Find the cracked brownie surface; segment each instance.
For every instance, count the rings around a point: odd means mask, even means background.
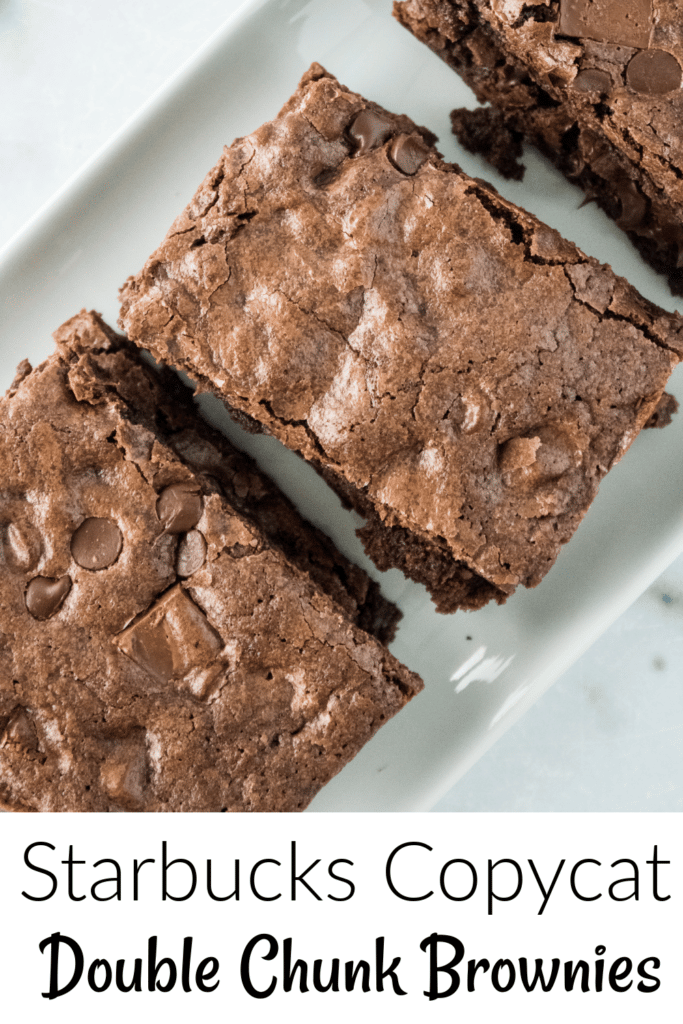
[[[454,111],[453,128],[463,144],[484,154],[506,176],[520,177],[521,166],[505,152],[510,142],[515,146],[522,134],[535,143],[573,181],[578,184],[624,229],[646,260],[657,270],[667,275],[673,294],[683,294],[683,5],[680,0],[405,0],[393,6],[397,19],[463,76],[481,102],[494,105],[480,112]]]
[[[573,533],[596,493],[599,481],[656,409],[670,372],[683,350],[682,320],[647,303],[628,284],[527,213],[440,159],[429,132],[348,90],[315,64],[277,118],[227,149],[141,273],[123,287],[121,322],[134,341],[188,374],[313,462],[342,497],[368,519],[360,536],[380,569],[395,565],[428,587],[441,611],[479,607],[492,599],[502,602],[520,584],[537,585]]]
[[[356,622],[364,622],[382,637],[391,633],[397,615],[363,573],[336,552],[326,538],[306,522],[249,459],[198,420],[178,383],[172,394],[129,345],[92,314],[82,313],[57,331],[58,353],[33,371],[25,362],[0,406],[2,486],[0,518],[0,806],[13,810],[296,810],[302,808],[387,720],[421,689],[421,682]]]

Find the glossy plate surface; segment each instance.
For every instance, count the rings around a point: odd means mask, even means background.
[[[113,324],[117,317],[117,289],[127,276],[139,269],[217,158],[222,146],[274,116],[310,63],[317,59],[351,88],[437,131],[445,158],[458,161],[469,173],[492,180],[503,194],[531,210],[633,283],[649,298],[670,309],[675,307],[663,281],[643,265],[619,230],[591,206],[577,209],[583,196],[531,152],[524,183],[505,183],[481,161],[463,152],[450,135],[448,113],[454,106],[475,105],[472,95],[458,77],[391,19],[391,0],[260,0],[245,5],[202,49],[25,228],[0,254],[2,388],[10,383],[15,365],[26,356],[36,365],[52,351],[51,331],[83,306],[98,309]],[[310,518],[329,533],[344,552],[368,569],[405,612],[393,652],[425,678],[426,692],[386,727],[314,801],[315,810],[427,810],[456,780],[664,569],[683,547],[683,415],[668,430],[643,433],[607,480],[580,530],[539,589],[517,594],[504,606],[448,617],[436,615],[424,590],[395,572],[379,575],[365,558],[353,531],[360,521],[345,511],[312,470],[272,439],[243,435],[214,400],[206,400],[203,408],[240,446],[250,451]],[[678,369],[669,388],[683,400],[683,371]]]

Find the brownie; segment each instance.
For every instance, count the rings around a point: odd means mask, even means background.
[[[202,422],[179,389],[169,390],[129,343],[112,332],[96,315],[82,312],[57,331],[58,353],[34,370],[25,362],[0,407],[3,494],[0,527],[0,806],[12,810],[74,811],[141,810],[298,810],[422,687],[419,678],[405,668],[359,622],[386,637],[395,614],[360,571],[332,550],[331,543],[305,521],[250,460]]]
[[[540,581],[588,509],[602,477],[621,456],[657,407],[670,372],[683,351],[683,320],[646,302],[626,282],[487,186],[441,160],[429,132],[350,91],[315,64],[276,119],[227,148],[145,267],[123,286],[121,323],[134,341],[224,399],[233,409],[312,461],[335,490],[368,521],[360,532],[368,553],[382,570],[395,565],[429,589],[440,611],[480,607]]]
[[[517,0],[505,4],[491,0],[406,0],[393,6],[396,18],[461,74],[481,102],[493,105],[477,112],[454,111],[453,128],[463,144],[484,154],[505,175],[519,177],[519,160],[511,159],[509,146],[518,147],[520,137],[527,137],[620,226],[652,267],[667,275],[673,294],[683,294],[683,94],[681,90],[683,55],[683,4],[678,0]]]

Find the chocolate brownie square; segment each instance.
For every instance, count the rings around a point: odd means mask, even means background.
[[[458,110],[453,113],[453,130],[465,146],[488,156],[504,176],[521,177],[520,140],[527,137],[611,216],[655,269],[667,275],[673,294],[683,294],[683,6],[679,0],[545,0],[498,3],[493,0],[405,0],[393,6],[397,19],[463,76],[481,102],[493,105],[477,112]]]
[[[683,320],[646,302],[627,283],[543,224],[440,158],[430,132],[348,90],[317,64],[313,66],[276,119],[229,146],[141,272],[123,286],[121,323],[134,341],[216,393],[238,412],[313,462],[342,498],[368,520],[360,536],[380,569],[396,566],[427,587],[442,612],[503,601],[519,586],[539,583],[585,514],[605,473],[620,458],[657,406],[671,370],[683,351]]]
[[[34,371],[26,362],[0,406],[2,497],[0,508],[0,806],[10,810],[89,811],[126,810],[299,810],[422,685],[366,628],[386,638],[397,615],[358,568],[351,566],[319,531],[308,525],[254,464],[201,421],[177,380],[174,389],[141,361],[138,352],[94,315],[83,312],[55,333],[59,351]]]

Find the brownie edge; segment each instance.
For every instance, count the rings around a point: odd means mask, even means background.
[[[177,392],[170,391],[130,345],[93,314],[83,312],[56,331],[57,353],[34,370],[25,362],[0,405],[3,499],[0,510],[0,807],[13,810],[73,811],[300,810],[357,753],[367,740],[423,687],[418,677],[400,664],[377,639],[357,626],[359,580],[344,593],[320,534],[302,520],[284,527],[282,521],[296,512],[247,458],[204,424]],[[321,548],[313,571],[289,558],[282,547],[282,532],[305,544],[310,531],[311,549]]]

